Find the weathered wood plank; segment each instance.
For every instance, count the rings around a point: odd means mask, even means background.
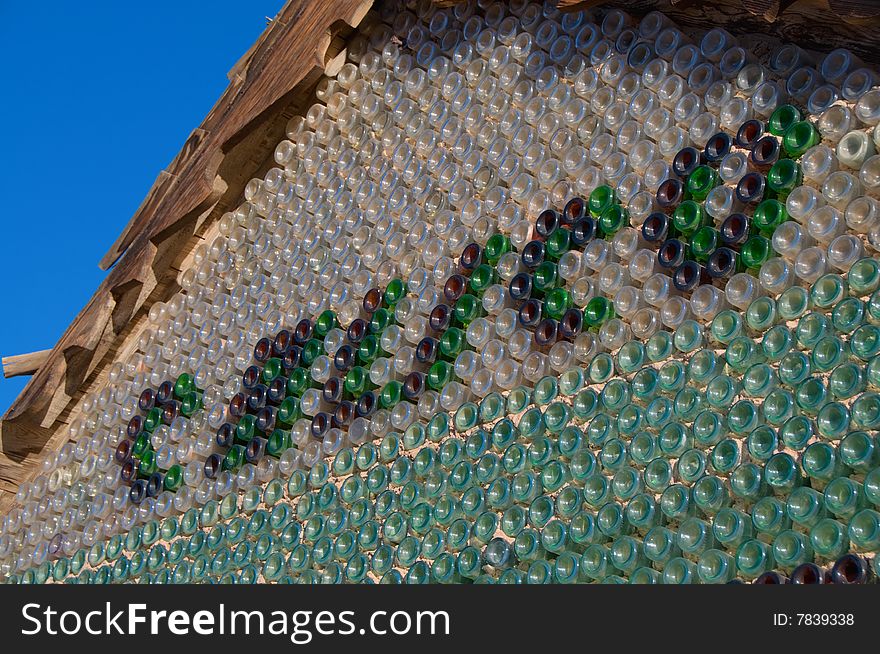
[[[563,11],[575,11],[600,7],[618,7],[639,17],[652,10],[660,10],[681,26],[706,29],[712,26],[723,27],[735,35],[765,34],[796,43],[806,48],[824,52],[840,47],[849,49],[867,62],[880,63],[880,2],[872,0],[559,0],[557,7]]]
[[[18,355],[7,356],[2,358],[3,376],[9,378],[34,374],[43,364],[48,359],[51,349]]]

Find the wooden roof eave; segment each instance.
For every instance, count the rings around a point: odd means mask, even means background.
[[[239,197],[249,177],[240,164],[281,107],[290,103],[291,96],[310,88],[328,64],[328,51],[333,35],[358,26],[373,4],[372,0],[289,0],[256,43],[230,72],[231,83],[200,126],[194,130],[173,162],[161,173],[119,238],[101,261],[101,268],[113,267],[95,293],[55,345],[0,422],[0,490],[11,490],[17,480],[11,470],[42,449],[51,435],[50,428],[139,311],[146,309],[145,302],[161,280],[177,274],[170,266],[183,243],[191,239],[210,209],[227,193]],[[336,56],[331,65],[340,66],[343,59]]]

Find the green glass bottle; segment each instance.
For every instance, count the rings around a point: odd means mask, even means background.
[[[589,211],[592,216],[597,219],[608,209],[615,205],[616,200],[614,191],[609,185],[600,185],[590,193],[588,201]]]
[[[789,495],[786,506],[786,511],[792,522],[807,528],[812,528],[827,515],[824,505],[824,498],[822,494],[812,488],[804,486],[796,489]]]
[[[483,263],[477,266],[471,275],[469,282],[470,288],[476,296],[481,298],[487,289],[497,282],[497,277],[495,270],[491,265]]]
[[[493,266],[498,262],[503,255],[512,250],[510,239],[505,234],[497,233],[491,236],[485,244],[484,253],[489,264]]]
[[[769,132],[775,136],[782,137],[788,130],[793,125],[801,120],[801,113],[795,106],[788,104],[784,104],[776,108],[771,115],[767,127]]]
[[[799,158],[808,150],[819,142],[821,138],[817,130],[813,124],[808,121],[798,121],[791,125],[785,132],[782,143],[783,150],[792,158]]]
[[[454,308],[454,317],[461,325],[466,326],[478,318],[486,314],[482,303],[476,296],[469,294],[463,294],[456,302]],[[443,341],[441,336],[441,352]]]
[[[388,309],[380,308],[373,313],[369,322],[369,332],[372,334],[380,335],[386,327],[394,322],[394,316]],[[303,353],[305,355],[305,349]]]
[[[303,346],[301,357],[302,364],[305,366],[311,366],[315,359],[323,353],[323,341],[316,338],[312,338]]]
[[[628,223],[628,215],[626,210],[619,205],[615,204],[605,209],[600,215],[597,222],[597,227],[606,239],[609,239]]]
[[[177,399],[182,400],[191,393],[196,392],[197,390],[193,377],[187,373],[181,373],[175,382],[173,390],[174,395]]]
[[[741,260],[746,269],[757,271],[768,259],[772,257],[774,253],[772,249],[770,240],[764,236],[760,235],[754,235],[747,240],[743,245],[741,251]]]
[[[573,302],[570,292],[567,289],[561,288],[555,288],[548,292],[545,298],[543,310],[547,316],[556,320],[560,320],[568,309],[572,308]]]
[[[810,303],[809,293],[805,288],[798,286],[794,286],[782,292],[777,301],[777,305],[780,317],[786,321],[797,320],[809,309]]]
[[[847,526],[832,518],[828,517],[819,520],[809,531],[810,543],[817,555],[832,560],[848,552],[850,543]]]
[[[776,562],[782,569],[789,571],[801,564],[812,560],[813,554],[812,546],[808,537],[800,532],[789,529],[783,531],[777,535],[773,542],[773,552]]]
[[[338,327],[338,323],[336,313],[329,309],[322,312],[315,320],[314,332],[318,337],[323,338],[333,328]]]
[[[765,542],[755,539],[751,539],[742,543],[738,548],[736,552],[736,566],[739,572],[747,579],[754,579],[773,568],[774,562],[772,547]]]
[[[550,261],[545,261],[538,266],[534,271],[532,277],[532,292],[538,296],[542,296],[558,286],[560,282],[556,264]]]
[[[717,185],[718,175],[714,169],[706,165],[700,165],[688,176],[686,187],[688,192],[693,199],[701,202],[705,200],[711,190]]]
[[[546,253],[548,257],[553,260],[557,260],[570,249],[571,239],[571,233],[568,229],[561,227],[557,227],[548,237],[546,243]]]
[[[406,288],[404,282],[399,278],[395,278],[390,280],[384,292],[384,302],[389,307],[394,307],[400,299],[406,295]]]
[[[769,188],[776,193],[777,199],[784,202],[793,189],[801,184],[802,180],[802,172],[799,165],[793,159],[780,159],[771,167],[767,175],[767,181]]]
[[[697,569],[700,580],[704,583],[709,584],[715,584],[726,583],[735,577],[736,569],[735,561],[731,555],[719,549],[709,549],[700,555],[697,565]]]
[[[847,280],[851,293],[858,296],[863,296],[868,295],[876,291],[880,285],[880,261],[871,257],[866,257],[857,261],[851,266],[847,276]]]
[[[771,199],[762,201],[755,209],[755,214],[752,220],[752,224],[758,231],[763,236],[770,238],[778,226],[788,220],[788,214],[783,203],[778,200]],[[746,266],[751,268],[756,267],[751,265],[747,261]]]
[[[610,299],[600,296],[591,299],[584,310],[584,320],[586,324],[592,328],[597,328],[615,316],[613,303]]]
[[[673,214],[673,225],[680,236],[688,237],[695,233],[698,229],[706,224],[706,220],[702,206],[698,203],[692,200],[685,200],[676,208]]]
[[[692,254],[697,261],[704,262],[713,254],[720,244],[720,237],[718,231],[712,226],[706,225],[698,229],[692,236],[690,242],[690,249]]]

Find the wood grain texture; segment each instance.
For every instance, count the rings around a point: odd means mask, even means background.
[[[593,8],[618,7],[636,16],[655,10],[661,11],[681,26],[706,30],[712,26],[723,27],[735,35],[765,34],[821,52],[827,52],[835,48],[847,48],[869,63],[880,64],[880,1],[875,0],[600,0],[559,0],[557,7],[563,11],[575,11]]]
[[[2,359],[3,374],[4,378],[10,378],[18,376],[31,375],[43,365],[48,358],[51,350],[43,350],[35,352],[4,357]]]
[[[103,268],[114,265],[90,301],[71,324],[0,422],[0,510],[10,501],[5,496],[35,469],[39,453],[46,447],[60,447],[67,435],[57,424],[87,381],[106,365],[131,326],[153,302],[173,292],[181,255],[209,215],[213,221],[240,201],[244,185],[264,166],[283,134],[292,101],[300,101],[299,111],[305,111],[312,96],[311,91],[327,63],[339,67],[333,34],[349,34],[371,8],[372,0],[336,0],[318,3],[310,0],[289,0],[256,43],[232,69],[230,85],[169,166],[161,172],[133,218],[102,261]]]

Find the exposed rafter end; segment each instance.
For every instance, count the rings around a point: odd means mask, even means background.
[[[51,351],[49,349],[25,354],[8,356],[2,358],[3,378],[10,378],[18,376],[25,376],[34,374],[45,362],[48,358]]]

